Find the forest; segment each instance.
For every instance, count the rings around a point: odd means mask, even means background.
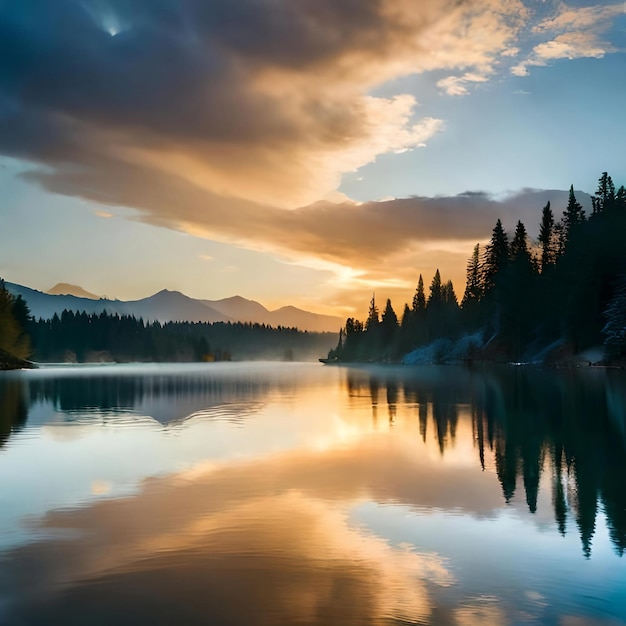
[[[498,218],[489,241],[483,248],[477,243],[467,264],[467,282],[460,304],[451,281],[444,281],[437,269],[427,293],[421,273],[411,305],[406,303],[400,319],[388,299],[381,315],[373,296],[365,322],[352,318],[347,319],[337,345],[328,355],[330,362],[377,361],[434,362],[482,360],[524,362],[560,362],[591,348],[603,347],[603,363],[623,363],[626,353],[626,191],[623,185],[617,189],[608,173],[604,172],[599,179],[590,214],[586,215],[571,186],[567,205],[558,217],[549,201],[539,216],[539,235],[536,242],[530,242],[524,223],[518,221],[512,234],[507,232]]]
[[[33,319],[23,298],[11,296],[0,280],[0,361],[4,361],[4,369],[27,366],[25,359],[31,358],[38,362],[204,362],[256,359],[283,360],[310,360],[327,350],[334,340],[333,334],[301,331],[295,328],[275,327],[254,323],[146,322],[135,317],[108,313],[90,314],[66,310],[49,320]]]

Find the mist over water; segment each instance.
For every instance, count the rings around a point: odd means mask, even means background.
[[[507,367],[482,369],[454,367],[326,367],[315,364],[226,363],[222,364],[60,367],[0,375],[0,623],[15,624],[476,624],[626,624],[626,381],[623,371],[592,369],[561,371]]]

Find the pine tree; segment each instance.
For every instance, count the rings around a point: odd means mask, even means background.
[[[401,323],[401,328],[406,329],[410,328],[412,320],[412,312],[408,305],[405,302]]]
[[[442,302],[448,305],[458,306],[458,300],[453,285],[452,280],[448,280],[443,286],[442,291]]]
[[[549,200],[542,212],[542,217],[538,240],[541,245],[541,268],[542,274],[551,265],[555,262],[556,253],[555,248],[555,238],[554,219]]]
[[[373,294],[371,299],[368,313],[368,317],[365,324],[365,330],[368,331],[373,330],[377,328],[379,324],[379,312],[375,302],[375,294]]]
[[[585,221],[585,211],[576,199],[573,186],[571,184],[569,195],[568,204],[563,214],[562,221],[563,225],[564,247],[567,248],[567,244],[570,242],[572,235],[580,224]]]
[[[535,266],[528,247],[526,229],[522,222],[518,221],[513,239],[510,246],[510,261],[507,269],[506,280],[499,289],[500,319],[500,338],[507,343],[508,348],[516,360],[521,355],[527,342],[533,317],[533,299],[528,297],[533,288],[533,279]]]
[[[592,198],[593,215],[596,215],[606,210],[612,210],[615,206],[616,196],[615,187],[611,178],[607,172],[603,172],[598,182],[598,187],[595,194]]]
[[[426,301],[424,289],[424,284],[422,275],[420,273],[417,286],[416,291],[413,298],[412,305],[412,310],[415,314],[419,311],[425,311],[426,307]]]
[[[520,221],[518,221],[513,239],[510,246],[510,257],[512,261],[515,261],[530,256],[529,254],[527,242],[527,233],[524,224]]]
[[[493,230],[490,243],[486,246],[483,263],[483,292],[488,292],[495,286],[496,276],[507,266],[509,255],[509,249],[508,238],[504,230],[500,219],[498,219]]]
[[[398,325],[398,320],[397,316],[392,307],[390,299],[387,299],[385,309],[382,315],[382,320],[381,322],[384,327],[396,329]]]
[[[392,307],[390,299],[387,299],[385,309],[383,312],[380,327],[382,334],[382,339],[387,352],[387,356],[391,356],[393,351],[388,348],[394,341],[398,328],[398,318]]]
[[[465,292],[460,306],[465,309],[472,304],[479,302],[482,296],[482,288],[480,270],[480,245],[476,243],[472,255],[468,261],[467,266],[467,279]]]
[[[437,268],[430,287],[430,292],[427,304],[429,308],[441,304],[443,300],[442,288],[442,284],[439,270]]]

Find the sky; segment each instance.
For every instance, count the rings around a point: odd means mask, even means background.
[[[463,295],[466,263],[475,243],[487,241],[498,217],[511,232],[520,218],[535,237],[543,205],[549,200],[558,219],[572,183],[583,206],[606,170],[617,185],[626,184],[626,83],[626,3],[540,0],[57,0],[0,0],[0,277],[44,291],[58,282],[77,284],[95,294],[127,300],[145,297],[165,288],[212,300],[239,294],[273,308],[289,304],[317,312],[364,318],[373,292],[381,308],[389,297],[398,313],[412,298],[420,273],[428,287],[436,269]]]

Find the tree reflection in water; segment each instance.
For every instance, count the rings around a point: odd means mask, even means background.
[[[415,406],[422,438],[426,440],[429,416],[441,454],[454,444],[459,406],[469,403],[478,461],[485,470],[485,450],[492,451],[505,502],[509,503],[522,484],[529,512],[536,513],[540,479],[544,472],[551,471],[552,499],[556,527],[565,536],[568,513],[575,519],[585,556],[589,558],[599,508],[605,512],[611,540],[618,555],[622,556],[626,547],[626,491],[622,488],[626,469],[626,395],[622,372],[607,370],[561,371],[505,366],[478,370],[454,368],[377,369],[373,372],[366,369],[350,370],[347,382],[348,394],[361,396],[366,383],[371,391],[373,411],[377,410],[381,389],[386,388],[390,416],[395,416],[400,390],[406,404]]]

